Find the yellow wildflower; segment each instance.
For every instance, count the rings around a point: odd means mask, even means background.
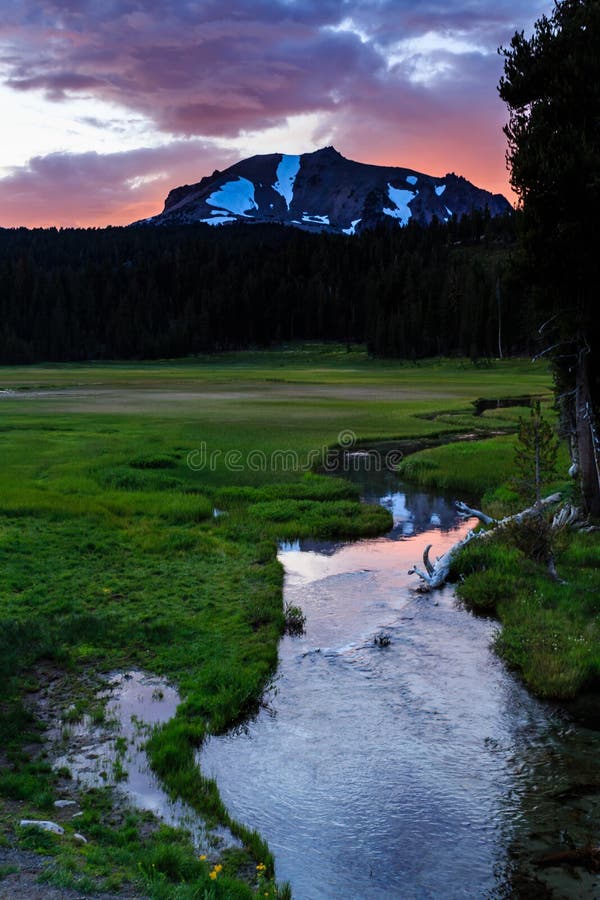
[[[207,858],[206,854],[201,854],[199,858],[201,861],[205,861]]]
[[[217,874],[214,870],[209,873],[209,877],[213,880],[216,880],[217,876]]]

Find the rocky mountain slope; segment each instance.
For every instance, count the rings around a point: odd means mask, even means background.
[[[441,221],[487,207],[492,215],[500,215],[511,208],[505,197],[476,187],[465,179],[452,173],[437,178],[409,169],[365,164],[346,159],[331,146],[310,153],[295,155],[279,154],[257,155],[241,161],[221,172],[217,170],[197,183],[176,188],[169,193],[162,213],[143,221],[149,224],[175,224],[203,222],[213,226],[239,222],[267,222],[291,225],[307,230],[354,234],[383,222],[395,221],[405,226],[411,218],[422,224],[428,224],[435,215]]]

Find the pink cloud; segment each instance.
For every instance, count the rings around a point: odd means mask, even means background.
[[[20,15],[15,8],[8,84],[23,90],[44,88],[55,100],[69,92],[85,93],[119,103],[153,118],[158,128],[185,134],[233,136],[243,130],[262,128],[293,114],[320,110],[329,111],[345,103],[351,104],[367,83],[378,88],[387,69],[383,51],[386,46],[431,29],[457,27],[480,34],[482,27],[493,30],[486,38],[491,50],[513,30],[505,21],[507,11],[515,6],[499,0],[491,17],[486,3],[458,2],[451,4],[391,2],[298,2],[231,0],[193,4],[153,0],[142,7],[127,0],[94,3],[74,0],[46,0],[41,4],[27,0]],[[349,16],[377,40],[363,42],[355,32],[331,30]],[[408,85],[391,74],[386,81],[394,86],[399,100]],[[45,42],[45,53],[39,54],[40,41]]]
[[[447,3],[400,0],[294,0],[207,0],[198,3],[168,0],[5,0],[0,35],[0,64],[7,84],[17,91],[40,90],[57,103],[72,95],[113,102],[151,120],[155,128],[171,135],[204,138],[230,137],[280,124],[293,115],[318,112],[343,155],[368,161],[408,165],[437,173],[453,169],[485,187],[507,191],[502,124],[506,114],[495,93],[501,62],[494,51],[519,27],[528,27],[540,10],[540,0],[499,0],[493,5],[481,0],[456,0]],[[215,167],[224,168],[224,157],[208,146],[194,158],[188,143],[176,140],[171,150],[161,150],[166,175],[131,192],[123,191],[123,178],[145,178],[150,151],[72,157],[73,173],[61,168],[60,178],[67,181],[80,169],[95,170],[102,196],[94,198],[89,185],[82,198],[66,197],[43,179],[63,158],[36,159],[0,182],[3,220],[16,221],[20,205],[11,197],[26,196],[30,221],[52,220],[57,208],[65,221],[100,221],[126,221],[132,207],[146,215],[157,210],[158,194],[186,179],[195,181]],[[453,33],[484,52],[430,51],[419,63],[438,66],[439,72],[424,84],[414,80],[415,57],[390,66],[386,57],[396,44],[433,32],[443,37]],[[39,200],[29,189],[35,182]]]
[[[92,152],[77,154],[57,153],[31,159],[27,165],[14,170],[11,175],[0,180],[0,227],[25,225],[29,227],[64,226],[98,226],[126,224],[160,211],[166,194],[174,184],[192,183],[199,179],[198,173],[229,165],[235,161],[235,157],[197,141],[173,143],[165,147],[138,149],[121,153],[101,154]]]

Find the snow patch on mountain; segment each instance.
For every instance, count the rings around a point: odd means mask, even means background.
[[[406,225],[412,214],[408,204],[415,196],[415,192],[408,190],[395,188],[388,184],[388,196],[396,208],[384,208],[382,212],[391,217],[398,219],[401,225]]]
[[[347,229],[342,229],[343,233],[347,235],[355,235],[357,225],[361,222],[361,217],[352,221],[350,227],[346,228]]]
[[[285,199],[288,211],[293,198],[293,192],[295,180],[300,168],[300,155],[295,155],[283,154],[276,171],[276,176],[277,180],[273,185],[273,189]]]
[[[316,215],[304,213],[302,218],[304,222],[312,224],[324,224],[328,225],[330,224],[328,215]]]
[[[213,213],[213,217],[209,218],[201,219],[200,221],[211,226],[220,225],[236,221],[236,218],[232,216],[226,216]]]
[[[312,153],[297,155],[277,153],[262,154],[238,162],[224,171],[216,170],[195,184],[177,187],[170,191],[162,213],[149,219],[148,224],[185,223],[214,218],[214,224],[226,224],[231,216],[233,222],[290,224],[313,232],[360,233],[385,221],[403,226],[414,219],[424,226],[434,217],[451,216],[454,209],[459,216],[465,211],[488,207],[492,216],[511,212],[506,198],[479,189],[460,176],[423,174],[413,169],[390,166],[378,166],[346,160],[334,148],[325,147]],[[330,209],[329,215],[312,213],[314,209]],[[452,201],[452,209],[444,210],[445,197]]]
[[[211,194],[206,200],[207,205],[208,204],[241,216],[247,216],[248,210],[258,209],[254,195],[254,185],[251,181],[239,175],[237,181],[230,181],[222,185],[220,189]]]

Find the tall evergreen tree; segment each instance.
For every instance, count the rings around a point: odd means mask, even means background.
[[[573,472],[579,472],[584,504],[588,511],[600,517],[600,323],[597,306],[600,278],[600,231],[597,220],[600,202],[600,0],[557,0],[552,15],[538,19],[531,39],[515,33],[509,48],[504,50],[504,75],[499,84],[500,97],[508,104],[510,119],[505,129],[512,183],[522,206],[522,236],[527,274],[535,293],[539,331],[544,343],[543,351],[552,357],[563,423],[571,445]]]

